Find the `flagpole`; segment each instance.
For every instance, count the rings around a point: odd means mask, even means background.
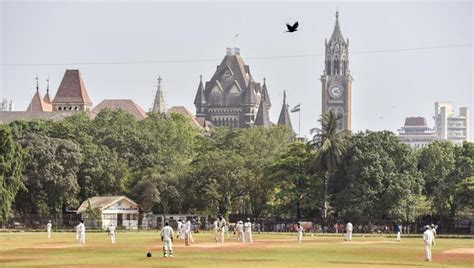
[[[299,115],[298,134],[299,138],[301,138],[300,128],[301,126],[301,107],[300,105]]]

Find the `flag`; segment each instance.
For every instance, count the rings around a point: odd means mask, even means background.
[[[292,109],[291,110],[292,113],[296,112],[300,112],[300,104],[297,105]]]

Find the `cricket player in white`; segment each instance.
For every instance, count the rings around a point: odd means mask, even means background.
[[[192,237],[191,222],[189,219],[184,225],[185,225],[185,245],[188,246],[191,244],[189,243],[194,243],[194,241]]]
[[[225,219],[221,216],[219,216],[217,223],[218,224],[217,235],[217,242],[223,243],[224,241],[224,235],[226,223]]]
[[[181,221],[181,225],[178,231],[179,233],[179,238],[183,240],[187,239],[186,238],[186,224],[182,222]]]
[[[110,223],[108,227],[108,235],[110,236],[112,244],[115,244],[116,241],[115,236],[115,231],[116,227],[112,224],[114,223]]]
[[[431,250],[433,239],[433,233],[429,225],[426,225],[425,228],[425,232],[423,233],[423,237],[425,248],[425,260],[427,261],[431,261],[432,259]]]
[[[397,223],[396,227],[394,228],[396,228],[397,236],[396,241],[399,242],[400,242],[401,238],[402,225]]]
[[[82,219],[81,221],[77,226],[76,228],[78,236],[79,244],[85,245],[85,227],[84,222]]]
[[[303,237],[304,228],[302,227],[300,223],[298,223],[296,229],[298,241],[300,243],[302,243]]]
[[[253,243],[252,234],[252,225],[250,221],[250,218],[247,218],[247,222],[244,223],[244,239],[245,243]]]
[[[169,251],[170,258],[171,257],[173,257],[172,247],[172,243],[174,235],[173,229],[170,227],[168,222],[165,222],[165,226],[161,229],[161,239],[163,243],[163,249],[165,259],[167,256],[167,251]]]
[[[184,232],[182,233],[182,229],[183,223],[181,219],[179,219],[177,223],[177,234],[178,232],[177,237],[182,240],[183,240],[185,235],[184,236]],[[183,230],[184,231],[184,228]]]
[[[352,236],[353,226],[351,222],[349,221],[346,225],[346,239],[347,241],[351,241],[352,240]]]
[[[49,220],[46,227],[47,227],[48,239],[50,239],[51,235],[52,225],[51,220]]]
[[[242,221],[238,221],[235,227],[235,229],[237,237],[237,241],[240,242],[245,242],[244,239],[244,232],[243,223]]]
[[[431,226],[431,230],[433,234],[432,241],[432,245],[434,248],[435,244],[435,243],[437,232],[436,230],[437,226],[436,227],[433,223]]]
[[[217,242],[217,238],[218,226],[218,222],[216,219],[213,223],[213,239],[216,243]]]

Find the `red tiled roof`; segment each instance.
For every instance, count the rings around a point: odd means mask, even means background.
[[[51,112],[52,110],[52,106],[50,103],[46,103],[41,96],[41,95],[38,90],[36,92],[31,101],[26,111],[31,112]]]
[[[52,102],[53,104],[60,103],[77,103],[81,104],[92,105],[92,103],[89,97],[85,86],[80,74],[79,70],[66,70],[61,83],[57,92]]]
[[[197,126],[201,128],[203,127],[192,113],[187,109],[183,106],[174,106],[170,108],[169,108],[167,112],[170,113],[176,113],[191,117],[192,122]]]
[[[129,113],[135,116],[137,120],[140,120],[146,118],[147,116],[146,112],[138,105],[131,100],[129,99],[106,99],[104,100],[94,107],[92,111],[97,114],[103,109],[107,108],[111,110],[121,110]]]

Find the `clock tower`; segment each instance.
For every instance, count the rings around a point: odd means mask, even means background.
[[[352,77],[349,68],[349,39],[344,40],[340,29],[339,20],[339,12],[336,12],[336,20],[334,29],[331,37],[329,41],[326,38],[325,45],[325,67],[320,79],[322,83],[322,114],[327,113],[330,111],[342,117],[338,124],[338,129],[342,129],[351,130],[352,108]]]

